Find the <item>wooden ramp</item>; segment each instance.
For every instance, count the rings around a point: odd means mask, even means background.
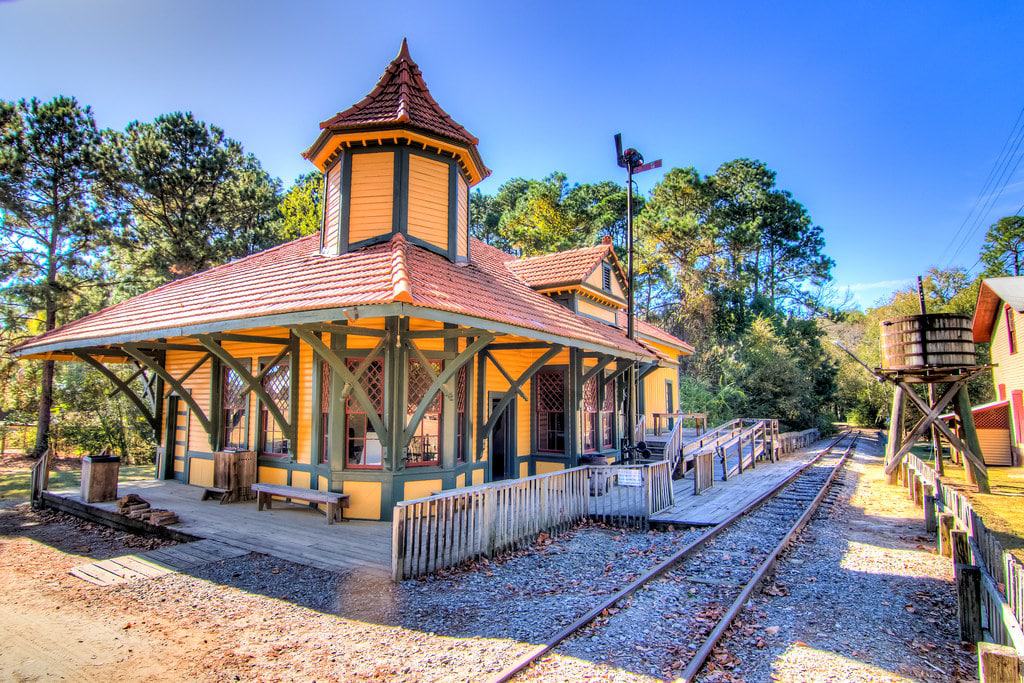
[[[105,586],[137,580],[150,579],[173,573],[184,571],[207,564],[248,554],[249,551],[211,540],[202,540],[140,553],[122,556],[77,566],[71,569],[69,573],[90,583]]]
[[[119,496],[135,492],[155,507],[176,511],[181,522],[166,528],[187,536],[186,540],[204,539],[219,542],[245,552],[256,552],[330,571],[368,571],[386,573],[390,571],[391,549],[391,524],[386,522],[352,520],[342,524],[328,525],[323,514],[309,507],[279,503],[271,510],[257,511],[256,502],[241,502],[222,505],[217,501],[201,501],[203,489],[171,480],[151,480],[119,485]],[[105,523],[117,511],[115,502],[84,504],[76,491],[47,492],[46,505],[85,517],[92,512]],[[183,544],[173,548],[183,548],[193,544]],[[68,504],[61,508],[62,499]]]
[[[773,488],[817,455],[819,450],[805,450],[783,457],[775,463],[759,462],[754,469],[748,469],[724,482],[720,478],[721,465],[716,464],[716,477],[713,487],[698,495],[694,495],[692,474],[674,482],[675,502],[670,508],[651,516],[650,522],[660,524],[673,524],[689,526],[712,526],[722,522]]]

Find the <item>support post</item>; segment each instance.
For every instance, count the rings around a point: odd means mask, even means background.
[[[948,558],[952,558],[952,546],[951,533],[955,526],[955,519],[953,514],[948,512],[943,512],[938,515],[937,549],[940,555]]]
[[[967,532],[959,530],[951,530],[954,572],[958,603],[958,612],[961,640],[973,644],[983,640],[981,616],[981,569],[972,563]]]
[[[1020,659],[1016,651],[1013,647],[984,642],[979,642],[977,647],[979,680],[982,683],[1017,683],[1021,680],[1020,667]]]
[[[888,440],[886,446],[886,464],[891,462],[902,445],[902,428],[904,408],[904,389],[897,385],[894,391],[893,402],[890,415]],[[888,483],[894,486],[897,482],[898,472],[894,470],[888,474]]]
[[[924,523],[926,532],[931,533],[935,533],[937,529],[936,506],[934,487],[931,485],[925,485],[924,490],[923,503]]]

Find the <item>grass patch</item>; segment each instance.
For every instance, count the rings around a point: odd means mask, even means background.
[[[32,459],[18,455],[5,454],[0,457],[0,502],[20,503],[29,500]],[[49,489],[76,488],[80,486],[81,476],[81,460],[77,458],[64,458],[52,462],[49,483]],[[123,482],[153,479],[153,463],[138,465],[121,465],[119,480]]]

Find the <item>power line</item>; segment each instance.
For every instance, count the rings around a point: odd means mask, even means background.
[[[983,186],[969,212],[957,229],[939,258],[941,260],[953,245],[954,246],[968,224],[973,226],[984,214],[979,213],[975,221],[971,221],[981,205],[989,203],[995,186],[1003,176],[1003,172],[1019,149],[1024,136],[1024,128],[1020,125],[1024,117],[1024,107],[1022,107],[1009,133],[1003,143],[987,175]],[[951,259],[950,263],[969,238],[970,229]]]

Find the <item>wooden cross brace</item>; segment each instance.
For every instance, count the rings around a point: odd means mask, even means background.
[[[140,375],[141,369],[127,379],[123,379],[95,358],[85,352],[75,351],[74,355],[104,375],[115,386],[115,390],[107,396],[112,397],[117,393],[123,393],[141,412],[153,430],[155,434],[159,434],[160,426],[154,412],[146,401],[144,396],[140,397],[130,386],[130,382]]]
[[[402,434],[402,447],[407,448],[414,436],[418,426],[437,393],[441,391],[450,401],[455,398],[445,384],[451,380],[461,368],[471,361],[476,355],[495,339],[496,335],[489,332],[482,332],[480,337],[470,344],[452,360],[446,363],[442,371],[438,375],[434,373],[430,363],[416,346],[408,341],[406,345],[413,352],[421,366],[432,378],[432,382],[420,400],[418,406],[406,425]]]
[[[482,429],[480,439],[489,438],[501,415],[507,407],[521,392],[521,387],[528,381],[545,365],[563,350],[563,346],[555,344],[533,362],[518,378],[511,382],[509,390],[505,392],[501,399],[491,412],[489,417]]]
[[[209,439],[211,444],[214,442],[212,423],[206,413],[193,397],[191,393],[183,384],[184,380],[200,366],[210,358],[210,354],[204,355],[193,367],[180,378],[176,378],[172,375],[154,358],[146,353],[141,349],[131,345],[125,345],[121,348],[125,353],[154,372],[158,376],[169,386],[168,391],[173,391],[190,407],[193,415],[201,424]]]
[[[248,392],[255,393],[261,402],[287,437],[292,449],[296,448],[297,440],[297,434],[294,426],[284,415],[280,408],[264,387],[262,381],[266,374],[283,358],[290,353],[290,347],[286,346],[268,363],[266,363],[261,371],[254,375],[236,358],[229,353],[212,335],[201,334],[194,337],[211,354],[216,357],[228,367],[235,372],[245,385]],[[295,382],[298,378],[293,377],[290,381]]]
[[[958,437],[951,431],[944,421],[937,419],[944,410],[965,386],[967,379],[952,383],[934,406],[930,407],[906,382],[900,381],[896,384],[902,389],[904,394],[923,414],[903,442],[900,449],[886,467],[885,472],[889,474],[896,470],[902,460],[912,448],[917,439],[921,436],[932,426],[938,429],[956,449],[960,450],[976,467],[984,470],[985,466],[978,456]]]

